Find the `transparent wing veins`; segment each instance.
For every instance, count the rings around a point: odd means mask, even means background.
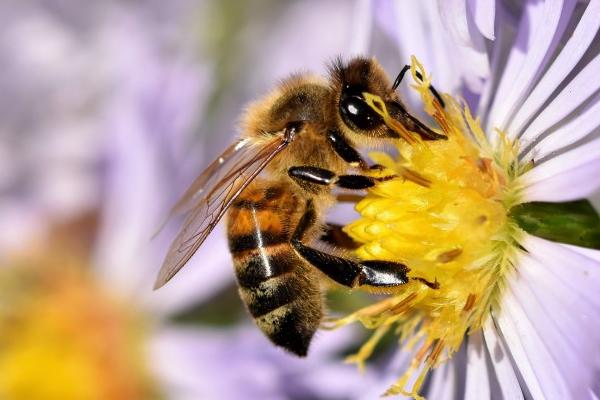
[[[194,182],[181,199],[173,208],[172,214],[177,214],[189,211],[182,228],[170,247],[157,278],[154,289],[161,287],[167,282],[179,271],[198,249],[223,216],[227,210],[239,195],[276,155],[286,147],[288,143],[283,136],[275,136],[272,140],[259,145],[253,145],[247,140],[243,140],[231,146],[204,171]]]

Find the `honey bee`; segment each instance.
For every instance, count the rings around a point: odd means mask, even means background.
[[[407,131],[413,132],[425,140],[444,139],[406,111],[395,91],[408,67],[403,68],[393,85],[376,59],[355,58],[345,63],[338,59],[330,68],[328,79],[306,74],[293,75],[280,83],[270,94],[250,105],[242,118],[242,137],[229,147],[200,175],[174,207],[171,214],[188,213],[182,229],[170,247],[156,281],[155,288],[161,287],[179,271],[202,244],[221,218],[227,213],[228,240],[241,298],[258,326],[273,343],[299,356],[306,356],[311,339],[321,323],[324,308],[321,281],[327,279],[348,288],[364,287],[387,288],[405,284],[411,279],[417,279],[432,287],[436,285],[419,278],[408,276],[409,268],[401,263],[386,261],[361,261],[353,258],[339,246],[323,251],[317,245],[322,237],[339,244],[349,239],[338,227],[326,225],[324,215],[337,199],[331,189],[362,190],[374,186],[378,180],[394,179],[394,175],[379,177],[367,173],[371,168],[356,149],[357,145],[387,139],[415,140]],[[378,99],[387,112],[385,116],[365,100],[368,96]],[[348,174],[351,169],[358,173]]]

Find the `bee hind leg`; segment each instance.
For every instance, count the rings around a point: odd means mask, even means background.
[[[343,226],[336,224],[328,223],[325,228],[325,232],[323,234],[320,238],[320,240],[331,245],[341,248],[350,250],[354,250],[361,246],[360,244],[353,240],[347,233],[342,230]]]
[[[292,238],[291,245],[300,256],[337,283],[352,288],[360,286],[389,287],[406,284],[411,279],[407,275],[409,268],[403,264],[389,261],[372,260],[368,261],[357,261],[332,255],[305,245],[302,241],[306,233],[316,222],[316,213],[312,201],[308,201],[305,212],[301,218]]]

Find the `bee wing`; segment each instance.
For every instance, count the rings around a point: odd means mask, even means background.
[[[171,245],[155,282],[155,289],[164,285],[183,267],[204,241],[233,202],[248,185],[264,168],[274,157],[286,147],[289,142],[281,134],[261,144],[253,144],[247,140],[243,140],[229,148],[200,175],[172,210],[176,213],[187,210],[192,210],[186,218],[181,230]]]
[[[235,156],[237,152],[249,144],[249,139],[243,139],[231,145],[204,170],[194,181],[169,212],[169,218],[186,213],[192,210],[201,198],[201,195],[206,192],[208,180],[215,176],[217,172],[226,167],[226,162],[231,161],[231,157]]]

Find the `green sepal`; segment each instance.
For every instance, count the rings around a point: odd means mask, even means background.
[[[559,203],[533,202],[521,204],[511,209],[510,216],[522,229],[531,234],[549,240],[589,248],[600,249],[600,218],[597,212],[587,199],[569,202]]]

